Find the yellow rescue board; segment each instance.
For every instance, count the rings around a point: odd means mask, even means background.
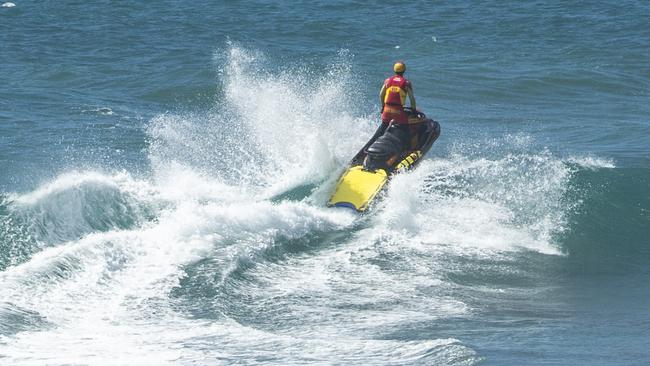
[[[387,182],[387,173],[382,169],[378,169],[374,172],[363,170],[361,166],[354,166],[349,169],[340,179],[336,188],[328,203],[328,206],[340,206],[353,208],[359,211],[365,211],[372,200]]]

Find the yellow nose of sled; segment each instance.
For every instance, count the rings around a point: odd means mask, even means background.
[[[340,179],[334,192],[327,205],[332,206],[353,208],[358,211],[365,211],[372,200],[387,182],[387,173],[382,169],[378,169],[374,172],[363,170],[361,166],[354,166],[347,171]]]

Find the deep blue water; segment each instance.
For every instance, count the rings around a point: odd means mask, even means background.
[[[650,27],[650,5],[640,1],[560,2],[411,2],[386,5],[357,1],[303,2],[256,1],[124,3],[67,1],[15,2],[16,7],[0,7],[0,362],[14,365],[219,364],[646,365],[650,330]],[[378,90],[395,60],[405,60],[420,109],[442,123],[442,134],[418,170],[396,177],[370,213],[361,216],[323,205],[347,162],[372,133],[379,118]]]

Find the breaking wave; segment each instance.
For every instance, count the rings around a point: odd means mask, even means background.
[[[512,253],[531,252],[547,255],[567,255],[561,241],[583,196],[572,183],[579,172],[613,168],[612,162],[591,158],[562,159],[545,150],[536,150],[526,138],[511,136],[489,141],[473,141],[482,147],[458,144],[441,154],[436,148],[417,170],[396,177],[369,215],[360,216],[344,210],[326,208],[323,204],[348,159],[374,130],[374,120],[350,104],[359,95],[355,86],[339,82],[350,79],[352,56],[342,51],[330,65],[319,71],[296,64],[292,71],[271,71],[264,55],[232,44],[225,53],[216,54],[222,90],[212,111],[159,115],[146,126],[152,170],[150,179],[135,178],[128,173],[69,172],[31,192],[6,194],[0,204],[0,283],[4,295],[0,305],[0,355],[14,364],[31,363],[225,363],[248,358],[253,363],[301,364],[306,362],[436,364],[470,365],[481,361],[477,353],[458,339],[430,334],[408,340],[394,338],[395,333],[427,321],[468,316],[474,311],[466,297],[454,295],[455,283],[450,278],[462,261],[482,259],[507,260]]]

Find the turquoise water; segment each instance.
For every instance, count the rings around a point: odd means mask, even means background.
[[[563,2],[414,2],[386,5],[349,1],[320,3],[267,1],[134,3],[55,1],[17,2],[15,7],[0,7],[0,362],[13,365],[218,364],[644,365],[649,358],[650,171],[650,6],[639,1]],[[323,205],[345,164],[374,131],[379,118],[378,89],[397,59],[406,61],[419,107],[442,124],[442,135],[417,170],[394,178],[380,202],[365,216]]]

